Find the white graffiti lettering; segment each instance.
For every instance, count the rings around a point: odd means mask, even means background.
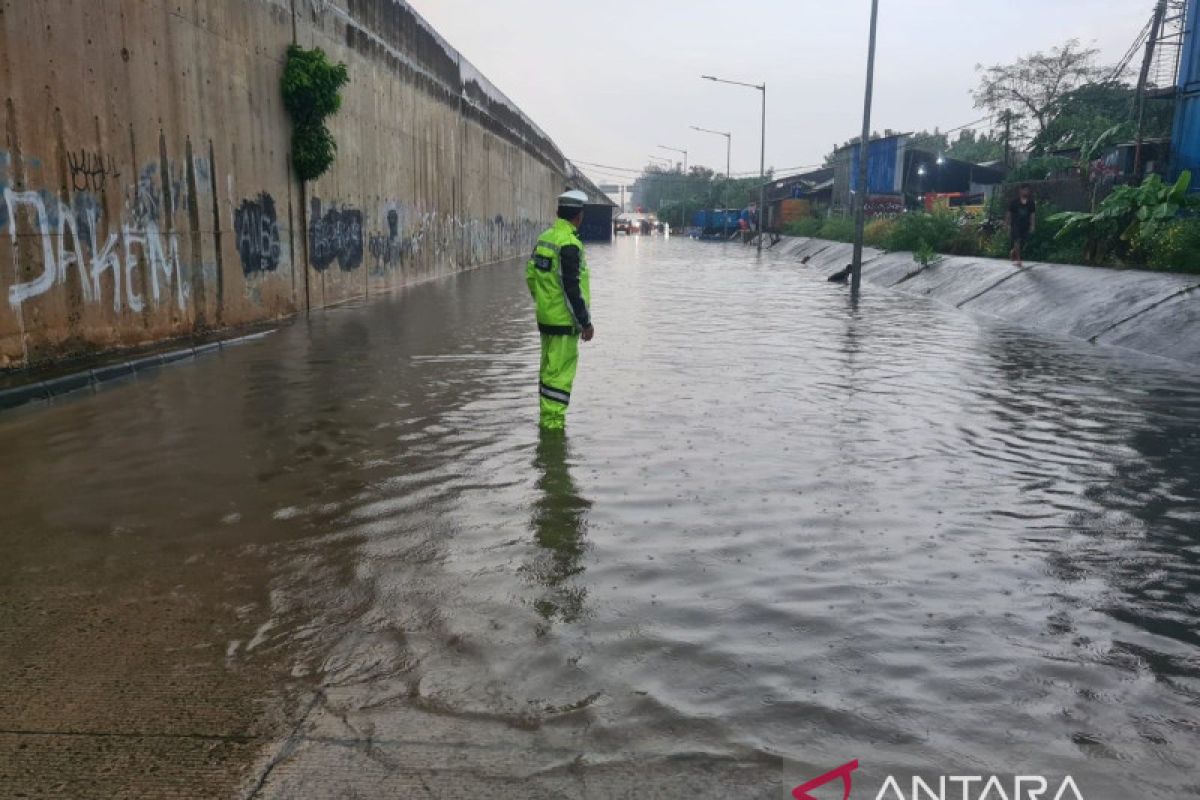
[[[106,272],[113,276],[112,304],[118,313],[125,304],[135,313],[146,309],[146,300],[136,289],[135,274],[139,268],[146,270],[153,304],[160,304],[175,284],[175,302],[180,310],[186,309],[189,291],[180,260],[178,238],[174,232],[163,234],[154,220],[148,218],[120,225],[120,233],[110,232],[102,246],[98,245],[99,209],[93,204],[81,204],[77,211],[61,201],[34,191],[14,191],[6,186],[4,193],[10,239],[15,248],[18,241],[18,210],[23,206],[33,210],[42,250],[42,271],[36,278],[9,286],[8,299],[11,308],[18,311],[24,303],[66,282],[69,271],[73,268],[78,272],[84,302],[99,302],[102,297],[102,278]],[[52,209],[47,209],[47,201],[55,204]]]

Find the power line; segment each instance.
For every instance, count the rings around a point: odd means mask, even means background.
[[[1117,80],[1124,72],[1136,54],[1145,44],[1150,34],[1153,21],[1153,16],[1147,22],[1127,52],[1117,64],[1104,82],[1111,83]]]
[[[992,116],[990,115],[979,119],[941,132],[943,135],[953,133],[962,130],[975,127],[983,123],[992,121]]]
[[[573,163],[577,165],[584,165],[597,168],[602,168],[606,170],[621,172],[627,172],[640,173],[644,171],[644,168],[638,168],[620,167],[573,159],[568,159]]]

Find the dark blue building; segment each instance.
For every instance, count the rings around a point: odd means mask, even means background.
[[[1200,24],[1200,0],[1189,0],[1186,13],[1185,27],[1178,82],[1178,96],[1172,140],[1173,154],[1172,173],[1176,175],[1185,170],[1190,170],[1193,176],[1192,191],[1200,190],[1200,107],[1200,33],[1197,29]]]

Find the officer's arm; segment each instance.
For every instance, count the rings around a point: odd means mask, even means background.
[[[574,245],[563,246],[560,252],[560,261],[564,291],[576,321],[582,329],[591,325],[590,314],[580,288],[580,277],[581,255],[579,248]]]

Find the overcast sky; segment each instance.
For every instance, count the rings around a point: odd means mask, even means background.
[[[410,0],[415,8],[459,51],[538,123],[572,159],[625,167],[642,167],[650,154],[673,156],[657,144],[687,148],[690,162],[724,170],[725,139],[689,130],[689,124],[733,132],[732,172],[757,171],[759,150],[759,93],[698,79],[701,73],[767,85],[767,164],[778,169],[818,163],[831,146],[857,134],[860,127],[870,0],[641,0],[496,0]],[[1151,14],[1154,0],[881,0],[873,130],[950,129],[982,117],[968,93],[977,83],[975,64],[1008,63],[1023,54],[1056,46],[1073,37],[1100,49],[1103,62],[1115,62],[1130,46]],[[596,170],[588,173],[599,182],[613,182],[614,174]]]

